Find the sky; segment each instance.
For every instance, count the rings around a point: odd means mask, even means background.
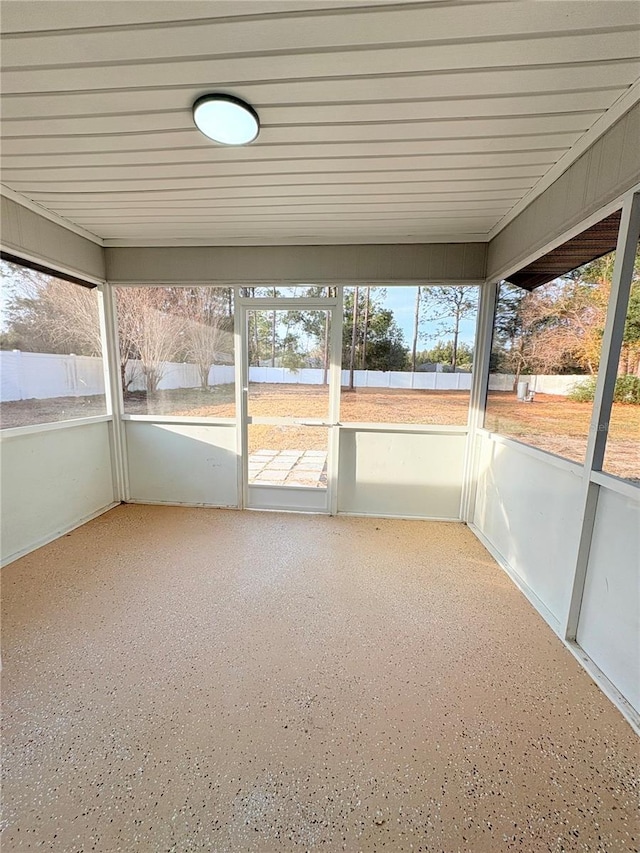
[[[7,316],[6,311],[8,304],[13,296],[19,291],[19,283],[11,274],[13,266],[3,261],[0,264],[0,331],[6,331]]]
[[[411,347],[413,338],[416,288],[407,286],[390,286],[386,288],[387,295],[383,305],[393,311],[395,320],[403,331],[406,346]],[[422,322],[420,327],[422,335],[435,335],[435,337],[420,336],[418,343],[418,351],[432,348],[437,342],[437,323],[430,323]],[[460,340],[466,343],[473,343],[475,332],[475,316],[462,320]],[[448,336],[442,336],[445,340]]]
[[[392,310],[396,321],[403,333],[405,344],[410,348],[412,344],[416,290],[415,286],[387,286],[386,291],[386,297],[384,301],[384,306]],[[10,267],[4,266],[5,273],[0,288],[0,330],[5,330],[6,304],[16,289],[16,281],[6,274]],[[423,321],[421,325],[421,336],[418,342],[418,351],[432,348],[438,340],[436,323],[427,323]],[[475,332],[475,316],[462,320],[460,340],[466,343],[473,343]],[[372,288],[374,292],[379,288]]]

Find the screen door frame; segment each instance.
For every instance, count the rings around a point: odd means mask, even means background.
[[[254,509],[336,514],[338,490],[339,417],[341,373],[343,306],[343,286],[335,286],[336,295],[327,297],[237,297],[237,306],[236,361],[240,369],[240,377],[236,384],[236,400],[238,416],[239,484],[243,508]],[[259,418],[251,417],[248,410],[249,396],[249,340],[248,315],[250,310],[321,310],[330,312],[330,325],[328,387],[328,415],[326,419],[279,417]],[[327,460],[327,488],[307,486],[249,484],[249,443],[248,428],[251,423],[266,423],[285,426],[292,425],[326,428],[328,433]]]

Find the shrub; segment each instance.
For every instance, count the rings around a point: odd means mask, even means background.
[[[590,376],[582,381],[575,384],[568,395],[568,398],[573,401],[580,402],[589,402],[594,400],[597,377],[593,376]]]
[[[619,402],[640,405],[640,377],[629,375],[619,376],[616,381],[614,395],[614,401]],[[594,400],[596,384],[597,380],[595,376],[590,376],[581,382],[576,384],[568,395],[569,399],[579,402],[590,402]]]
[[[631,375],[626,375],[617,377],[615,389],[614,400],[618,402],[630,403],[640,405],[640,377]]]

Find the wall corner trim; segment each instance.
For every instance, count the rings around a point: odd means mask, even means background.
[[[105,256],[101,239],[89,233],[12,191],[0,186],[0,202],[2,213],[2,248],[8,254],[39,264],[52,270],[81,278],[92,283],[99,284],[105,280]]]
[[[487,278],[494,281],[503,278],[613,212],[617,207],[621,207],[623,198],[640,183],[640,101],[640,89],[633,88],[636,95],[635,103],[602,134],[540,194],[490,240],[487,255]]]

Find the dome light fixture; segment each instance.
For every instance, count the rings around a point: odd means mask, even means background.
[[[227,94],[214,93],[205,95],[197,99],[193,105],[193,119],[198,129],[210,139],[221,144],[233,146],[244,145],[252,142],[257,138],[260,128],[260,123],[258,115],[252,107],[241,99]]]

